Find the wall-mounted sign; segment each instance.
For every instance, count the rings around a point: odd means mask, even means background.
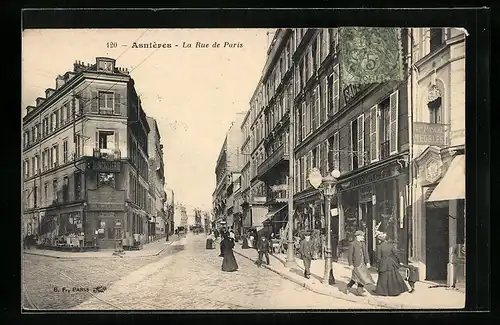
[[[104,173],[119,173],[121,170],[121,162],[119,161],[96,160],[95,160],[93,160],[92,166],[92,170]]]
[[[417,122],[413,123],[413,140],[414,144],[419,145],[431,145],[442,146],[446,144],[445,139],[445,125],[443,124]]]
[[[341,183],[341,191],[343,191],[355,188],[376,182],[382,181],[399,175],[400,173],[396,167],[397,166],[391,166],[372,172],[373,173],[363,175],[346,182]]]
[[[93,211],[123,211],[125,208],[125,191],[121,190],[117,190],[109,186],[102,186],[95,190],[88,190],[88,210]]]
[[[343,89],[343,93],[346,104],[347,103],[357,96],[360,92],[367,88],[370,84],[350,84]]]

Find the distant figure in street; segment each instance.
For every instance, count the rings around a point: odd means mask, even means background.
[[[265,236],[261,236],[261,237],[257,244],[258,255],[258,259],[256,264],[260,267],[264,261],[262,259],[264,254],[265,256],[267,265],[271,264],[270,263],[269,254],[269,242]]]
[[[377,295],[386,296],[397,296],[409,290],[403,278],[399,272],[400,265],[401,265],[395,245],[387,241],[387,234],[383,232],[380,232],[377,237],[381,243],[377,248],[377,260],[379,261],[378,270],[378,279],[375,292]]]
[[[235,271],[239,268],[238,267],[233,251],[234,245],[235,245],[233,240],[231,240],[227,234],[224,234],[223,241],[222,239],[221,246],[221,251],[223,255],[222,270],[223,271],[227,272],[231,272]]]
[[[246,234],[243,236],[242,249],[247,249],[249,248],[248,237],[250,235]]]
[[[301,254],[304,265],[305,268],[304,273],[305,278],[309,279],[311,274],[310,269],[312,259],[313,255],[313,247],[312,242],[310,239],[310,234],[309,232],[305,234],[305,238],[301,241],[299,250]]]
[[[356,282],[357,284],[358,292],[360,295],[364,295],[364,286],[374,284],[374,282],[368,269],[370,266],[370,262],[369,258],[368,251],[364,238],[364,232],[359,230],[355,232],[355,239],[351,243],[348,249],[347,256],[350,269],[351,267],[352,273],[351,280],[347,285],[345,293],[349,294],[352,287]]]

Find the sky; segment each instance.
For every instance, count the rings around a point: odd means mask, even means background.
[[[175,200],[184,204],[190,209],[195,208],[211,210],[212,194],[215,188],[215,164],[227,131],[238,112],[249,110],[249,101],[259,80],[265,63],[268,42],[267,29],[141,29],[27,30],[23,32],[22,67],[22,103],[23,115],[26,106],[35,104],[36,97],[45,97],[45,88],[55,88],[56,76],[72,70],[75,60],[93,64],[98,56],[115,58],[117,67],[128,68],[147,115],[157,120],[164,149],[164,158],[167,187],[174,190]],[[140,43],[172,44],[172,48],[133,48],[133,42]],[[195,46],[197,42],[208,44],[208,48]],[[217,42],[221,47],[212,47]],[[227,44],[237,44],[230,48]]]

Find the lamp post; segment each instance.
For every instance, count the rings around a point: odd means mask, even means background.
[[[334,170],[329,174],[323,177],[320,172],[317,168],[314,168],[309,175],[308,179],[312,186],[317,189],[321,188],[323,190],[323,194],[325,198],[325,204],[324,209],[325,213],[327,246],[325,252],[325,269],[323,281],[323,284],[328,285],[331,272],[333,276],[332,261],[332,252],[331,229],[331,224],[330,205],[331,199],[336,193],[336,186],[337,180],[340,175],[340,171]]]

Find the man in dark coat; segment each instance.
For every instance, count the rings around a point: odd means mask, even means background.
[[[262,257],[263,259],[263,255],[265,255],[267,265],[271,264],[270,263],[269,254],[269,242],[266,237],[262,235],[260,239],[257,244],[258,256],[257,264],[260,268],[263,262]]]
[[[310,273],[311,275],[310,269],[311,263],[313,256],[313,245],[311,240],[310,239],[310,233],[306,233],[305,236],[304,240],[301,241],[299,250],[301,254],[305,269],[304,274],[304,275],[308,280],[310,277]]]
[[[347,285],[345,294],[348,294],[353,285],[357,282],[358,292],[359,294],[364,295],[364,285],[375,284],[368,269],[370,266],[370,262],[369,258],[368,251],[364,238],[364,231],[356,231],[355,238],[351,243],[348,250],[347,255],[349,266],[351,268],[352,272],[351,280]]]

